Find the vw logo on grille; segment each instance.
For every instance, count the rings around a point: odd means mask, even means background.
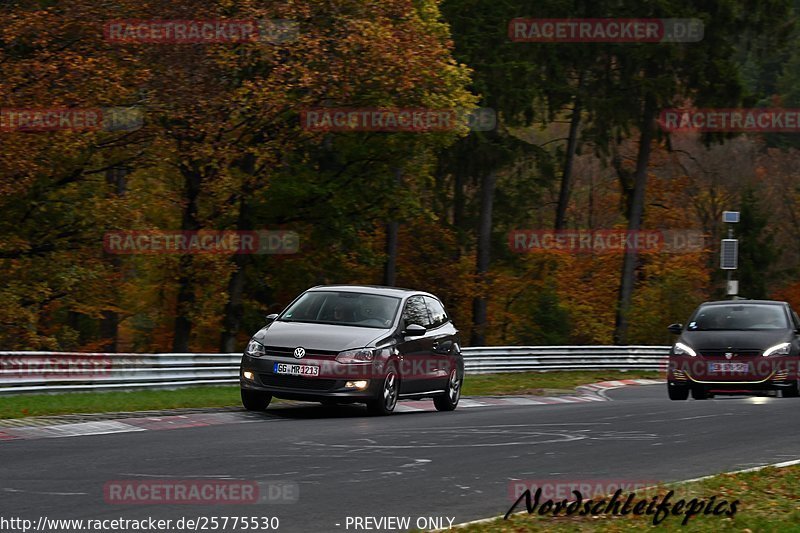
[[[725,354],[726,359],[730,360],[733,356],[735,354],[728,352]]]
[[[294,350],[293,354],[295,358],[303,358],[305,355],[305,349],[302,347],[298,347]]]

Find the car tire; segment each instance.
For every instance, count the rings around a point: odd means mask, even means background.
[[[676,401],[680,401],[687,400],[689,395],[689,387],[685,386],[674,385],[668,384],[668,395],[670,400]]]
[[[267,393],[246,389],[241,389],[241,398],[243,407],[250,411],[264,411],[271,401],[272,395]]]
[[[795,398],[800,396],[800,385],[796,380],[791,386],[782,390],[782,397],[787,398]]]
[[[384,416],[393,413],[396,406],[399,395],[400,385],[400,378],[394,367],[389,367],[386,375],[376,397],[367,403],[367,409],[369,414],[375,416]]]
[[[448,379],[447,390],[444,394],[434,397],[434,405],[437,411],[451,411],[455,410],[459,402],[461,394],[461,389],[463,382],[463,374],[459,375],[458,369],[453,369]]]
[[[711,395],[705,388],[701,387],[691,387],[691,395],[694,400],[705,400],[711,397]]]

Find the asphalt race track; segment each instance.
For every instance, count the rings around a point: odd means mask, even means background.
[[[281,531],[346,531],[347,517],[410,516],[413,522],[418,517],[448,517],[457,523],[503,514],[510,505],[509,483],[513,480],[576,480],[609,479],[674,481],[799,458],[797,416],[800,400],[768,397],[724,397],[703,401],[668,402],[664,385],[619,388],[608,395],[615,401],[533,406],[496,406],[442,413],[431,411],[400,413],[380,418],[367,417],[360,406],[327,407],[311,404],[275,408],[239,423],[156,431],[0,442],[0,515],[27,518],[141,518],[174,519],[203,516],[278,516]],[[170,480],[227,479],[285,483],[300,490],[294,503],[199,506],[183,504],[109,505],[104,498],[104,484],[114,480]]]

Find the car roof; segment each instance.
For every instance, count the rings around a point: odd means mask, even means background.
[[[332,290],[344,292],[356,292],[397,297],[403,297],[418,294],[420,294],[437,298],[433,295],[427,292],[404,288],[373,285],[321,285],[310,288],[309,291],[317,291]]]
[[[766,300],[756,300],[743,299],[739,300],[729,300],[715,301],[705,302],[700,305],[703,306],[728,305],[751,305],[755,304],[764,305],[782,305],[787,307],[788,303],[784,301]]]

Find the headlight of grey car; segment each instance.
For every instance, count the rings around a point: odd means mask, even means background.
[[[248,345],[246,351],[246,355],[253,357],[261,357],[267,354],[264,345],[255,340],[251,340]]]

